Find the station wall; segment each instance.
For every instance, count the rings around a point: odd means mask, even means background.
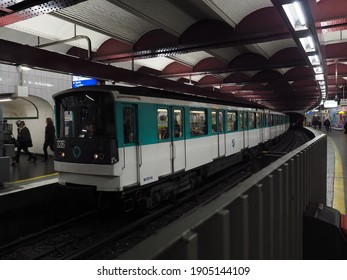
[[[51,117],[54,121],[54,104],[52,96],[57,92],[70,88],[72,84],[72,76],[64,74],[32,69],[26,71],[12,65],[0,64],[0,95],[3,93],[14,93],[17,85],[28,86],[29,96],[18,99],[14,102],[6,102],[2,103],[3,109],[4,119],[8,119],[8,123],[13,123],[13,133],[16,138],[17,134],[15,122],[19,119],[24,120],[27,126],[30,130],[33,142],[33,147],[28,150],[39,154],[43,153],[44,132],[46,124],[45,121],[47,117]]]

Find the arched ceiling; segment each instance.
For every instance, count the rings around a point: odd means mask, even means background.
[[[272,109],[283,111],[306,111],[319,105],[323,97],[321,87],[306,53],[300,43],[299,38],[309,32],[313,37],[318,55],[322,60],[322,67],[327,90],[326,98],[343,97],[347,74],[347,1],[335,0],[299,0],[307,18],[307,31],[296,32],[292,27],[283,9],[283,5],[293,3],[288,0],[148,0],[79,0],[23,1],[9,0],[0,2],[0,61],[5,63],[24,64],[50,70],[96,77],[100,79],[137,84],[174,90],[202,96],[232,101],[243,100],[247,103],[254,102]],[[90,38],[85,40],[66,41],[62,44],[46,44],[71,38],[76,35],[82,35]],[[91,46],[88,54],[88,41]]]

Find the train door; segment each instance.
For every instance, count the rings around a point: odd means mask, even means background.
[[[186,161],[185,154],[186,156],[185,145],[184,124],[184,115],[183,108],[171,108],[171,131],[170,136],[171,134],[171,141],[172,165],[172,172],[176,172],[185,169],[186,165]]]
[[[226,150],[225,130],[224,121],[225,119],[225,115],[224,111],[218,111],[217,130],[218,128],[218,156],[220,157],[225,156]]]
[[[269,115],[269,123],[268,121],[269,125],[269,137],[271,140],[274,136],[274,134],[273,130],[274,132],[273,121],[273,114],[269,114],[268,117]]]
[[[256,115],[256,123],[257,131],[259,131],[259,143],[263,143],[264,141],[264,131],[263,126],[264,128],[263,121],[263,113],[257,112]]]
[[[161,175],[172,173],[185,169],[186,164],[185,155],[185,150],[184,123],[183,119],[184,117],[183,108],[178,108],[169,106],[165,107],[161,106],[157,110],[157,117],[159,136],[159,143],[157,153],[160,153],[160,157],[161,165],[158,169],[158,173]]]
[[[121,108],[122,112],[122,118],[123,130],[122,128],[123,136],[123,145],[120,157],[122,160],[123,185],[130,185],[139,182],[139,147],[137,144],[138,135],[137,137],[137,109],[136,105],[130,104],[122,104]]]
[[[239,114],[240,130],[242,131],[243,139],[243,148],[248,148],[249,146],[249,137],[248,120],[248,112],[244,112],[240,111]]]
[[[212,117],[212,134],[216,136],[214,138],[216,142],[213,143],[214,148],[214,152],[213,152],[215,157],[220,157],[225,156],[226,151],[225,128],[225,124],[224,126],[225,120],[225,115],[224,111],[216,110],[211,111]]]

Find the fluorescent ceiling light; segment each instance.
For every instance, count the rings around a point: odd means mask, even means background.
[[[0,98],[0,102],[4,102],[13,101],[13,99],[11,98]]]
[[[320,60],[318,56],[318,55],[312,55],[308,56],[308,57],[312,65],[320,65],[321,63],[320,64]]]
[[[315,74],[319,74],[323,73],[323,70],[321,66],[317,66],[319,67],[313,67],[313,68],[315,72]]]
[[[313,36],[306,36],[308,37],[300,38],[299,39],[306,53],[307,52],[311,52],[316,51],[312,37]]]
[[[282,5],[283,8],[292,26],[295,31],[305,30],[307,29],[306,22],[306,18],[301,4],[297,1],[294,2],[289,4]]]
[[[26,66],[21,66],[21,68],[22,70],[27,71],[31,70],[31,68]]]
[[[322,74],[317,74],[316,76],[315,74],[315,79],[319,81],[320,80],[324,80],[324,75]]]
[[[325,81],[323,80],[324,81],[319,81],[319,85],[322,85],[320,86],[325,85]]]

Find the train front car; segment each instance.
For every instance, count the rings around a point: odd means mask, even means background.
[[[117,175],[116,163],[119,161],[116,137],[115,118],[115,104],[112,92],[100,90],[96,88],[85,88],[71,89],[54,95],[56,116],[56,129],[57,135],[54,166],[55,170],[59,172],[59,183],[68,186],[90,186],[100,191],[115,191],[119,189],[119,178]]]

